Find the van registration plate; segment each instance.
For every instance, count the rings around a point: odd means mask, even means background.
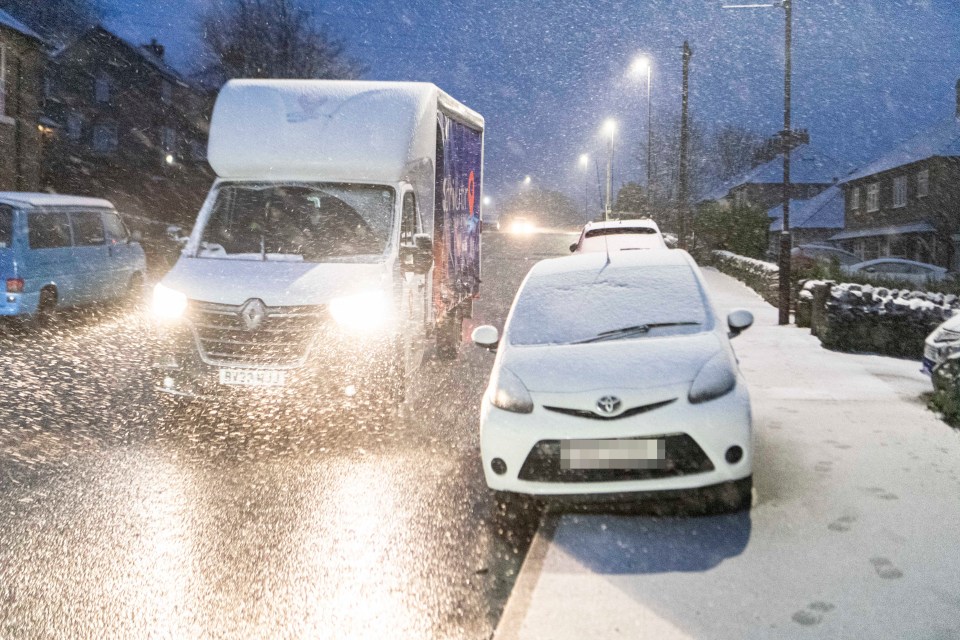
[[[284,386],[286,382],[286,371],[274,369],[219,369],[219,384],[243,386],[272,387]]]

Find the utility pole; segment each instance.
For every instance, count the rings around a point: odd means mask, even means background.
[[[785,66],[784,89],[783,162],[783,214],[779,253],[779,325],[787,325],[790,321],[791,289],[791,240],[789,222],[789,216],[791,189],[791,153],[794,145],[791,121],[791,87],[792,65],[791,55],[792,45],[792,0],[783,0],[782,5],[785,11]]]
[[[612,174],[613,152],[613,137],[611,135],[608,141],[608,154],[607,161],[606,184],[606,196],[604,220],[609,220],[611,211]]]
[[[680,138],[680,159],[678,192],[679,234],[679,246],[682,250],[687,248],[687,218],[688,196],[688,164],[687,153],[689,133],[688,128],[689,65],[693,52],[686,40],[683,45],[683,70],[682,93],[681,129]]]

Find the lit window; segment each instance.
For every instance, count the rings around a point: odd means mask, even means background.
[[[917,196],[921,198],[929,195],[929,169],[925,169],[917,173]]]
[[[117,147],[117,129],[115,124],[96,124],[93,129],[93,147],[94,151],[102,153],[109,153],[115,151]]]
[[[866,206],[868,212],[874,212],[879,210],[879,204],[880,186],[878,181],[867,186]]]
[[[897,176],[893,182],[893,208],[901,208],[906,206],[907,202],[907,176]]]

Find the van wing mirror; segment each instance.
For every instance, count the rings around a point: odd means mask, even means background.
[[[427,234],[416,234],[413,239],[413,245],[402,246],[400,250],[400,259],[404,272],[412,272],[421,275],[427,274],[433,265],[433,245],[432,238]]]
[[[142,242],[143,238],[142,232],[139,230],[134,230],[130,233],[129,238],[131,241],[139,243]]]

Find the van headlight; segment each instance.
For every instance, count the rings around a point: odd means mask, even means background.
[[[488,393],[493,405],[503,410],[518,413],[531,413],[534,408],[533,402],[528,390],[520,379],[511,371],[501,366],[497,370],[490,382]]]
[[[336,298],[330,301],[329,306],[330,313],[334,320],[340,328],[354,332],[368,332],[380,329],[386,325],[389,319],[390,305],[390,300],[385,291],[375,290]]]
[[[154,288],[152,303],[152,310],[155,317],[164,320],[176,320],[182,317],[187,307],[187,295],[158,283]]]
[[[705,363],[691,385],[688,397],[689,402],[693,404],[705,402],[722,396],[733,390],[736,385],[736,376],[732,370],[727,354],[721,351]]]

